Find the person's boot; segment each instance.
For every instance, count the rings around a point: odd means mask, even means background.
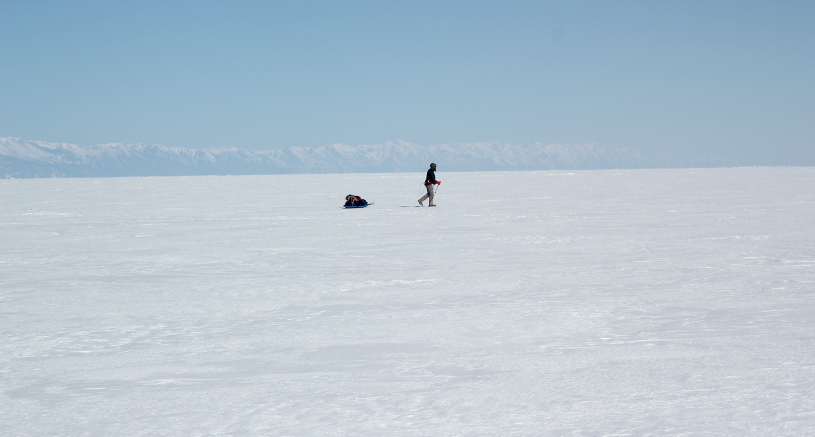
[[[422,200],[418,200],[418,203],[421,205],[419,206],[424,206]]]

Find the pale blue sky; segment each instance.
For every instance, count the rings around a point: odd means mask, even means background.
[[[399,139],[423,145],[480,141],[566,143],[592,143],[686,156],[815,158],[815,1],[269,1],[0,1],[0,136],[86,145],[111,142],[148,143],[197,148],[239,147],[257,150],[336,143],[373,144]]]

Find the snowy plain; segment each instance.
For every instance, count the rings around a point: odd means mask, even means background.
[[[706,435],[815,436],[815,167],[446,173],[440,163],[437,208],[418,208],[424,173],[205,177],[0,180],[1,434],[8,436],[268,435],[273,436],[495,436]],[[351,211],[339,207],[347,193],[359,194],[376,205]]]

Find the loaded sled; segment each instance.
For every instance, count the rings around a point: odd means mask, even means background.
[[[346,196],[346,201],[343,208],[362,208],[366,207],[371,204],[364,199],[356,195],[350,194]]]

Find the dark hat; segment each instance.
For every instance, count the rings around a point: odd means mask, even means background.
[[[435,168],[436,166],[436,164],[435,163],[431,163],[430,166],[431,168]]]

